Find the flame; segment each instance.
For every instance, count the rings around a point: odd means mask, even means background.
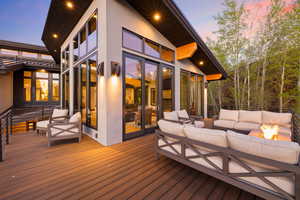
[[[264,138],[267,139],[276,139],[276,136],[277,138],[279,128],[278,125],[263,125],[260,127],[263,133]]]

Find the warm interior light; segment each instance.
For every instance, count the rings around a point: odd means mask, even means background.
[[[155,13],[153,16],[153,17],[155,21],[159,21],[161,19],[161,15],[159,13]]]
[[[277,125],[271,126],[273,125],[263,125],[260,127],[263,133],[263,137],[266,139],[276,139],[277,135],[278,135],[278,131],[279,127]]]
[[[73,3],[69,1],[67,1],[66,4],[67,7],[71,9],[74,7]]]
[[[204,65],[204,61],[200,61],[199,64],[200,66]]]
[[[58,38],[58,35],[56,34],[51,35],[54,37],[52,38]]]

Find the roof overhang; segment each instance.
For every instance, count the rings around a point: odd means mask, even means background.
[[[0,48],[13,50],[24,51],[35,53],[48,54],[48,49],[47,51],[46,47],[37,45],[21,43],[17,42],[2,40],[0,40]]]
[[[196,51],[190,59],[205,75],[222,74],[221,79],[226,79],[227,74],[215,57],[194,29],[176,5],[172,0],[149,0],[145,1],[137,0],[118,0],[121,1],[126,1],[154,26],[156,29],[174,45],[178,47],[191,43],[196,42],[198,47]],[[49,10],[42,38],[46,46],[57,62],[60,60],[60,48],[62,44],[71,32],[88,7],[92,2],[92,0],[76,0],[76,12],[72,11],[68,11],[65,7],[65,0],[52,0]],[[158,22],[153,19],[153,13],[159,12],[162,16],[161,21]],[[55,32],[59,36],[56,40],[52,36]],[[200,61],[204,61],[204,65],[199,64]]]

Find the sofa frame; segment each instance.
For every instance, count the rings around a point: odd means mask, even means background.
[[[66,122],[60,122],[52,123],[48,125],[48,146],[50,147],[52,142],[54,141],[70,139],[78,138],[78,142],[80,143],[81,142],[82,132],[82,126],[81,121],[77,122],[70,122],[64,121]],[[61,136],[59,135],[63,133],[63,132],[67,132],[66,131],[73,133],[74,134]],[[58,127],[63,125],[71,125],[69,128],[65,129]],[[55,129],[60,131],[54,135],[52,135],[52,133],[51,129]],[[78,128],[79,131],[77,132],[71,130],[75,128]]]
[[[277,200],[281,199],[294,200],[300,200],[300,162],[296,165],[289,164],[265,158],[234,150],[199,141],[194,140],[184,137],[163,132],[157,128],[155,136],[155,147],[157,159],[159,159],[160,154],[170,158],[181,163],[232,185],[266,199],[272,199]],[[265,177],[294,177],[295,192],[295,196],[292,196],[271,182]],[[278,168],[278,171],[272,172],[257,172],[250,167],[243,159],[258,162],[268,166]],[[266,184],[273,188],[276,192],[266,189],[243,180],[236,179],[239,177],[254,177],[258,178]],[[229,173],[229,163],[230,159],[234,161],[250,173]],[[220,168],[208,159],[206,158],[219,155],[222,158],[223,162],[222,168]],[[214,168],[214,170],[206,167],[190,160],[194,158],[203,158],[208,164]],[[195,145],[210,149],[214,152],[204,154],[202,153],[195,147]],[[185,152],[186,148],[190,148],[197,156],[186,156]],[[181,153],[176,150],[172,145],[179,144],[181,147]],[[170,147],[176,154],[176,155],[166,150],[162,149],[164,147]],[[159,145],[158,140],[164,140],[165,145]],[[165,138],[172,138],[172,141],[168,140]]]

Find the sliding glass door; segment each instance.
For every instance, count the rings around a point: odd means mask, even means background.
[[[124,76],[123,85],[124,85],[123,90],[124,95],[123,100],[123,124],[124,140],[142,135],[154,131],[154,129],[157,125],[157,120],[162,116],[162,112],[172,110],[174,105],[173,99],[173,83],[174,79],[173,73],[174,69],[168,66],[164,66],[159,63],[155,62],[139,57],[128,54],[124,54],[124,63],[123,78]]]

